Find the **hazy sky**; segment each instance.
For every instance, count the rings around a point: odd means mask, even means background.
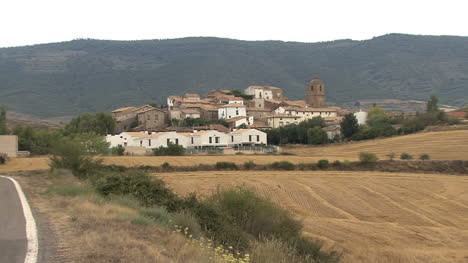
[[[373,0],[334,0],[310,1],[286,0],[282,1],[268,0],[163,0],[126,0],[0,0],[0,46],[4,47],[71,40],[77,38],[89,38],[123,40],[176,38],[190,36],[211,36],[250,40],[274,40],[314,42],[348,38],[362,40],[389,33],[399,33],[441,35],[457,35],[468,36],[468,0],[393,0],[389,1]]]

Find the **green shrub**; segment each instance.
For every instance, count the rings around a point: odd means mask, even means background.
[[[337,168],[341,168],[342,166],[342,165],[341,161],[337,160],[335,160],[332,164],[333,167]]]
[[[400,159],[405,160],[409,160],[413,159],[413,156],[411,154],[407,153],[403,153],[400,155]]]
[[[0,153],[0,164],[5,164],[8,158],[6,154],[4,153]]]
[[[161,166],[162,169],[165,170],[170,170],[172,168],[170,164],[168,162],[164,162]]]
[[[180,156],[184,154],[185,152],[185,150],[182,145],[172,144],[174,143],[169,143],[167,147],[159,146],[161,147],[155,148],[153,150],[153,154],[157,156]]]
[[[88,151],[84,144],[70,139],[63,139],[56,143],[52,150],[53,154],[50,158],[50,166],[52,170],[60,168],[70,169],[74,175],[80,178],[85,178],[100,169],[102,169],[102,159],[93,157]]]
[[[362,164],[369,164],[376,163],[379,159],[376,155],[376,154],[368,152],[360,152],[359,155],[359,159]]]
[[[321,169],[327,169],[329,166],[329,161],[325,159],[321,160],[319,160],[317,164],[317,166]]]
[[[297,237],[289,240],[289,245],[295,249],[297,254],[301,257],[306,259],[306,262],[325,262],[332,263],[339,262],[341,255],[334,251],[326,252],[322,251],[322,247],[321,243],[314,242],[306,238],[301,236],[302,237]]]
[[[244,153],[242,152],[236,152],[235,155],[244,155]]]
[[[421,154],[419,157],[419,159],[423,161],[428,160],[430,160],[430,158],[429,154]]]
[[[130,195],[112,195],[107,199],[111,202],[119,205],[128,207],[136,209],[140,207],[141,207],[141,202],[137,199],[134,197]]]
[[[125,148],[121,145],[120,144],[110,149],[111,155],[118,156],[123,156],[125,152]]]
[[[253,169],[257,166],[256,165],[252,160],[248,160],[250,161],[245,162],[243,166],[244,166],[244,169],[249,170]]]
[[[344,160],[343,162],[343,166],[347,168],[350,168],[352,164],[351,163],[349,160]]]
[[[140,212],[144,217],[152,219],[153,221],[159,225],[166,226],[168,226],[172,224],[172,216],[167,210],[165,207],[157,206],[152,206],[154,207],[149,207],[141,209]]]
[[[185,234],[189,234],[196,238],[202,236],[202,230],[200,225],[195,217],[190,213],[182,211],[177,213],[173,214],[172,219],[172,224],[175,226],[179,227]]]
[[[236,164],[232,162],[217,162],[215,165],[216,169],[221,170],[237,170],[238,168]]]
[[[130,220],[131,223],[137,225],[152,225],[156,223],[150,218],[143,216],[136,216]]]
[[[212,202],[231,218],[233,219],[233,223],[239,226],[245,231],[258,239],[264,237],[274,237],[284,239],[288,239],[299,235],[302,227],[300,222],[292,218],[288,211],[278,206],[269,200],[258,196],[254,191],[241,187],[228,190],[218,191],[208,201]]]
[[[295,169],[295,165],[292,163],[288,161],[282,161],[278,162],[275,162],[271,164],[271,168],[277,170],[293,170]]]
[[[138,200],[145,206],[165,206],[169,211],[173,211],[177,209],[181,201],[176,194],[166,187],[164,182],[158,178],[152,177],[147,174],[140,171],[129,171],[124,174],[112,173],[104,175],[95,182],[96,188],[99,193],[105,196],[114,195],[130,195]]]
[[[221,210],[217,204],[206,200],[202,201],[198,200],[195,195],[191,195],[184,201],[184,207],[189,210],[197,219],[200,225],[205,232],[207,236],[211,237],[217,244],[220,244],[226,247],[231,245],[237,251],[244,251],[248,249],[253,238],[246,233],[238,226],[234,224],[225,213]]]
[[[261,240],[261,242],[256,243],[251,252],[251,262],[260,263],[269,263],[273,262],[282,263],[299,262],[303,262],[294,249],[284,242],[277,239],[273,238],[271,239]]]

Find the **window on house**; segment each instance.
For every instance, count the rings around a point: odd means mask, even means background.
[[[209,142],[211,145],[212,141],[212,137],[209,137]]]
[[[179,143],[179,139],[177,137],[175,140],[175,144],[178,145]]]
[[[140,146],[143,146],[143,141],[141,139],[140,144]]]
[[[128,146],[127,145],[127,142],[124,142],[124,147]]]
[[[239,110],[236,110],[236,116],[239,115]]]
[[[234,142],[234,136],[231,136],[231,142]]]
[[[249,141],[252,142],[252,135],[249,135]]]
[[[191,137],[191,144],[194,144],[194,137]]]
[[[257,136],[257,142],[261,141],[260,140],[260,136],[258,134]]]
[[[148,145],[151,146],[151,139],[148,140]]]
[[[220,137],[215,137],[215,143],[219,143],[220,141]]]
[[[170,143],[170,139],[168,137],[167,141],[167,145],[171,144]]]

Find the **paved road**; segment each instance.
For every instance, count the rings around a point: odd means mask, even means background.
[[[17,191],[13,182],[7,178],[0,177],[0,263],[21,263],[25,262],[28,242],[26,232],[26,223],[21,202]]]

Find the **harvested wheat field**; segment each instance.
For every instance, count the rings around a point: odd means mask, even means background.
[[[355,160],[360,152],[365,151],[375,153],[382,159],[387,159],[386,155],[392,152],[396,153],[398,157],[401,153],[406,152],[412,154],[417,158],[418,155],[425,153],[429,154],[432,159],[437,160],[468,160],[468,130],[460,130],[456,131],[429,132],[389,138],[372,140],[364,142],[358,142],[336,145],[315,147],[307,146],[300,146],[284,147],[282,151],[293,153],[302,156],[315,157],[317,158],[322,157],[343,160],[341,159]]]
[[[156,174],[178,193],[183,194],[194,191],[206,196],[218,187],[225,187],[243,184],[253,187],[261,194],[282,205],[304,222],[306,235],[323,241],[327,248],[333,248],[344,252],[344,262],[468,262],[468,177],[445,175],[367,172],[257,172],[221,172],[172,173]]]

